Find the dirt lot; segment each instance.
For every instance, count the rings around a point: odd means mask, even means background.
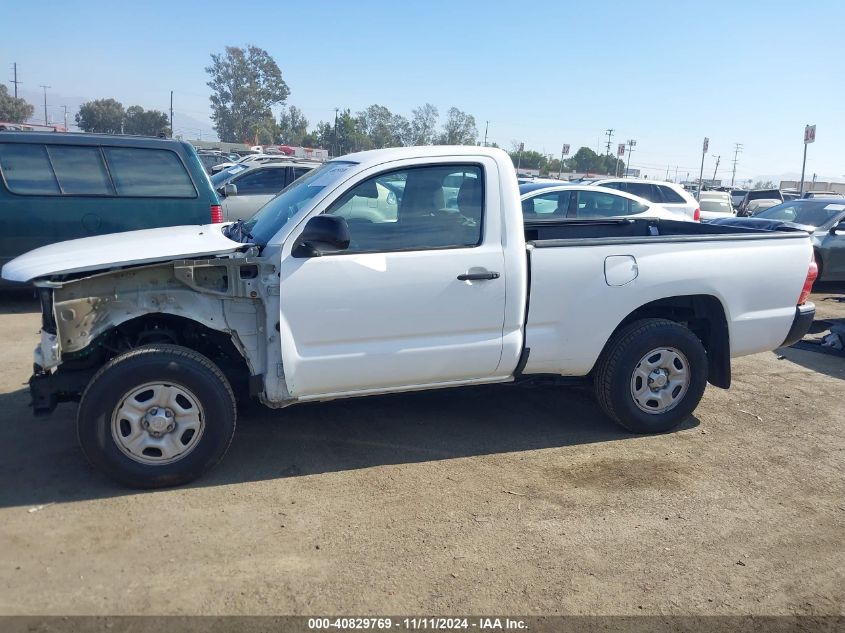
[[[566,614],[842,614],[845,610],[845,359],[794,349],[740,359],[734,363],[734,386],[729,392],[709,387],[695,417],[680,431],[656,437],[632,437],[605,420],[584,389],[488,387],[307,405],[280,412],[254,411],[244,414],[230,454],[214,472],[192,487],[141,494],[116,487],[91,470],[76,447],[73,405],[62,405],[51,418],[33,419],[25,386],[39,322],[34,302],[0,296],[0,542],[0,614],[473,613]],[[825,298],[843,296],[843,286],[815,295],[822,318],[845,318],[845,305]]]

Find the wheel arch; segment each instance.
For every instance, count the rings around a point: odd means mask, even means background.
[[[695,294],[668,297],[645,303],[629,313],[619,324],[608,339],[608,343],[619,330],[634,321],[651,318],[665,319],[685,325],[699,338],[707,351],[708,363],[708,381],[715,386],[727,389],[731,383],[730,348],[730,338],[725,309],[720,300],[713,295]],[[607,348],[607,343],[600,357],[604,355]]]

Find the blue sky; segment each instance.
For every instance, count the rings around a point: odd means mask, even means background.
[[[443,115],[453,105],[475,115],[480,136],[489,120],[489,139],[505,147],[522,140],[530,148],[559,155],[561,144],[598,146],[607,128],[615,128],[613,143],[638,139],[632,163],[654,176],[697,174],[703,136],[711,137],[704,173],[712,176],[717,154],[722,156],[718,175],[729,180],[734,142],[744,143],[736,178],[800,172],[804,123],[817,123],[817,142],[809,148],[807,172],[845,180],[845,1],[790,2],[600,2],[405,2],[164,2],[124,3],[81,0],[75,3],[43,2],[4,7],[0,62],[9,80],[13,61],[18,63],[21,95],[38,102],[37,114],[43,111],[38,84],[49,84],[50,116],[60,121],[58,102],[113,96],[124,103],[167,110],[170,90],[175,90],[175,128],[191,136],[210,132],[206,67],[210,54],[230,45],[256,44],[273,54],[292,92],[288,102],[302,109],[312,125],[332,118],[334,106],[356,111],[376,102],[407,116],[418,105],[431,101]]]

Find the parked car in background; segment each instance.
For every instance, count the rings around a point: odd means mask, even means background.
[[[762,229],[793,228],[801,229],[811,232],[815,258],[818,268],[818,281],[845,281],[845,197],[829,197],[788,201],[764,210],[751,218],[737,218],[733,222],[727,221],[714,223]]]
[[[831,191],[807,191],[800,197],[804,199],[825,198],[841,198],[845,197],[845,194],[840,193]]]
[[[225,156],[219,153],[199,152],[198,157],[206,172],[210,175],[213,173],[213,167],[220,164],[226,163],[230,163],[232,159],[227,155]]]
[[[763,199],[776,200],[783,203],[784,199],[783,193],[778,189],[757,189],[753,190],[747,191],[741,203],[737,208],[737,215],[741,217],[748,215],[747,208],[750,202]]]
[[[738,208],[742,202],[748,190],[740,189],[731,189],[730,192],[731,200],[734,210]]]
[[[782,203],[782,201],[777,199],[770,199],[764,198],[762,199],[751,200],[745,208],[744,217],[752,217],[770,208],[778,205]]]
[[[730,193],[716,190],[702,192],[699,201],[702,220],[710,220],[721,217],[734,216],[734,211]]]
[[[700,220],[700,206],[694,197],[680,185],[674,183],[641,179],[625,178],[623,179],[600,179],[589,183],[595,186],[608,187],[629,193],[659,205],[667,210],[683,212],[688,218],[696,221]]]
[[[235,166],[226,171],[216,174],[211,179],[220,200],[224,220],[249,219],[265,204],[283,189],[295,180],[315,168],[319,163],[299,161],[287,161],[283,163],[275,162],[258,163],[253,165],[245,164]]]
[[[243,156],[235,161],[227,161],[214,165],[212,171],[213,175],[236,165],[242,165],[247,166],[266,163],[277,162],[283,162],[295,160],[283,154],[252,154]]]
[[[644,199],[622,191],[597,186],[540,183],[520,184],[523,217],[526,222],[550,220],[573,219],[597,219],[627,217],[650,217],[685,221],[691,219],[684,212],[670,210]]]
[[[222,221],[221,207],[193,147],[183,141],[136,136],[118,136],[93,134],[7,131],[0,134],[0,219],[4,230],[0,234],[0,264],[22,253],[47,244],[88,236],[150,228],[181,225],[199,225]]]

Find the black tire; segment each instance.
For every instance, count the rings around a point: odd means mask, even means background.
[[[92,465],[120,483],[130,487],[148,489],[179,485],[194,480],[221,460],[230,446],[236,426],[235,398],[227,379],[212,361],[197,352],[180,346],[167,344],[152,344],[135,349],[112,359],[97,372],[83,393],[77,415],[77,432],[82,451]],[[204,426],[192,447],[185,455],[167,463],[153,464],[142,463],[128,456],[118,444],[112,430],[112,417],[131,392],[150,383],[160,383],[185,389],[196,399]]]
[[[687,328],[675,322],[663,319],[644,319],[633,322],[622,328],[611,337],[595,368],[593,379],[595,395],[601,407],[608,416],[623,427],[635,433],[660,433],[674,429],[690,416],[702,398],[707,383],[708,367],[706,351],[697,336]],[[661,347],[672,348],[681,352],[685,358],[689,380],[685,390],[679,390],[677,401],[669,409],[662,412],[648,412],[638,406],[632,391],[632,380],[639,361],[651,351]]]

